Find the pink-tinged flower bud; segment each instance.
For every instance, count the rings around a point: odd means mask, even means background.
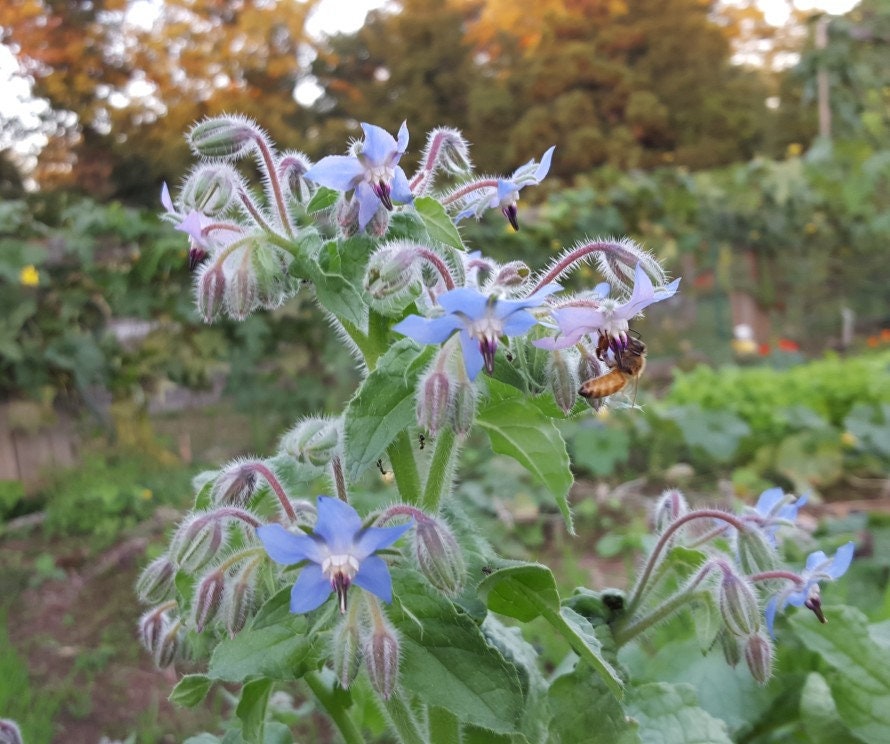
[[[467,435],[470,431],[475,420],[478,394],[476,387],[468,381],[460,381],[455,385],[452,399],[451,420],[453,430],[460,435]]]
[[[418,282],[419,278],[416,259],[417,255],[410,245],[399,243],[394,243],[382,247],[371,256],[365,276],[364,286],[373,300],[381,300],[400,293]]]
[[[382,237],[386,234],[390,220],[390,212],[388,208],[380,206],[365,227],[366,232],[373,237]]]
[[[748,667],[753,677],[758,684],[765,685],[771,676],[774,654],[772,643],[765,635],[758,633],[748,638],[745,644],[745,659]]]
[[[242,630],[255,608],[255,592],[258,575],[257,569],[262,560],[253,560],[243,564],[228,581],[222,602],[221,610],[229,635],[233,636]]]
[[[8,719],[0,719],[0,744],[23,744],[21,733],[18,725],[15,721]]]
[[[347,238],[357,234],[359,227],[359,204],[357,200],[353,198],[346,199],[341,197],[335,208],[336,220],[343,237]]]
[[[226,283],[225,292],[225,304],[230,317],[235,320],[245,320],[257,306],[259,301],[257,279],[250,256],[246,256],[244,260],[240,261]]]
[[[395,630],[389,622],[381,615],[370,635],[366,640],[363,650],[367,669],[371,683],[378,694],[385,700],[389,699],[395,687],[398,675],[400,646]]]
[[[343,689],[349,689],[358,672],[362,658],[362,651],[359,630],[350,612],[337,625],[332,631],[331,640],[331,658],[334,671]]]
[[[162,555],[146,566],[136,583],[136,593],[140,600],[148,604],[157,604],[171,598],[175,587],[174,583],[176,570],[174,565],[166,555]]]
[[[688,512],[688,504],[682,492],[677,489],[667,489],[662,494],[655,506],[653,518],[656,532],[659,534],[663,533],[673,522],[684,515]]]
[[[196,210],[205,215],[218,215],[222,213],[231,205],[241,181],[240,175],[231,167],[224,164],[206,164],[195,168],[188,177],[181,191],[180,201],[185,211]]]
[[[202,266],[195,281],[196,293],[196,302],[198,309],[206,323],[212,323],[219,315],[223,308],[227,282],[222,267],[214,263],[207,263]]]
[[[182,625],[179,619],[168,621],[162,632],[159,640],[154,652],[154,659],[157,666],[162,669],[171,665],[176,659],[182,644]]]
[[[216,557],[225,546],[226,538],[226,532],[220,519],[214,517],[213,513],[202,513],[193,516],[181,525],[171,542],[171,555],[179,567],[188,572],[194,572],[199,570]]]
[[[728,632],[723,628],[718,632],[718,637],[724,657],[728,665],[735,668],[741,659],[742,649],[742,641],[736,636]]]
[[[738,531],[736,535],[736,546],[739,563],[744,573],[752,574],[773,570],[778,566],[778,558],[776,549],[772,544],[767,533],[755,525],[749,523],[744,530]]]
[[[574,406],[577,399],[577,393],[579,382],[575,374],[576,365],[572,363],[571,357],[564,352],[554,351],[550,356],[548,374],[548,378],[555,402],[566,415]]]
[[[756,593],[750,583],[745,579],[737,575],[727,563],[720,566],[722,573],[722,578],[718,590],[718,605],[725,624],[728,631],[734,635],[743,638],[753,635],[759,630],[761,623],[761,612]]]
[[[435,436],[447,420],[450,410],[450,384],[448,376],[444,373],[438,370],[434,366],[427,373],[418,386],[419,393],[417,400],[416,413],[418,426]]]
[[[236,460],[227,465],[217,477],[213,485],[210,496],[212,503],[219,505],[231,505],[239,507],[246,506],[256,491],[258,484],[258,477],[252,462]]]
[[[429,139],[432,145],[438,140],[439,148],[437,162],[447,171],[455,175],[459,175],[469,173],[473,167],[469,154],[469,146],[459,130],[447,128],[439,128],[430,133]]]
[[[443,521],[433,518],[418,518],[415,523],[414,543],[419,569],[431,584],[448,596],[455,597],[462,591],[466,570],[461,549],[452,531]]]
[[[165,632],[169,624],[169,620],[163,606],[159,608],[154,608],[148,611],[141,616],[138,622],[138,635],[141,643],[148,653],[154,655]]]
[[[289,194],[301,203],[309,199],[311,193],[303,176],[311,166],[311,161],[303,152],[289,151],[282,154],[278,162],[277,170],[280,179]]]
[[[195,628],[199,633],[203,631],[207,625],[213,621],[219,612],[225,589],[225,576],[223,571],[215,570],[205,575],[200,581],[195,592],[193,602],[193,619]]]
[[[338,421],[324,418],[309,418],[300,422],[283,437],[281,443],[281,448],[300,462],[311,465],[322,471],[329,465],[333,458],[339,454],[340,434]]]
[[[531,273],[528,265],[521,261],[512,261],[500,267],[494,281],[495,285],[512,288],[520,287],[526,283]]]
[[[198,156],[210,158],[235,159],[243,156],[254,148],[258,140],[262,139],[262,133],[254,123],[244,118],[231,116],[222,116],[204,120],[193,127],[187,136],[190,146]]]

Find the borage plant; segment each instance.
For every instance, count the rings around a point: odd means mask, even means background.
[[[853,545],[841,547],[832,559],[814,552],[801,574],[780,566],[776,533],[792,530],[801,501],[772,489],[750,510],[691,509],[678,491],[667,491],[656,504],[653,546],[629,592],[580,588],[562,597],[549,567],[502,558],[485,538],[486,525],[468,519],[455,484],[460,449],[475,426],[487,432],[494,452],[516,459],[554,498],[571,535],[570,461],[556,422],[604,402],[578,397],[579,383],[622,369],[623,359],[643,353],[628,324],[650,305],[669,300],[678,290],[655,258],[628,239],[579,242],[538,273],[520,261],[499,262],[466,248],[455,222],[498,207],[515,229],[519,189],[542,181],[549,168],[553,147],[506,178],[472,178],[467,144],[459,132],[444,128],[430,132],[418,171],[409,178],[399,163],[410,142],[406,124],[395,136],[369,123],[346,153],[312,163],[299,152],[277,152],[257,125],[239,117],[219,117],[195,125],[188,138],[200,161],[174,198],[164,189],[165,218],[188,235],[198,310],[208,323],[223,314],[239,320],[261,308],[275,308],[299,291],[309,292],[356,361],[363,380],[340,416],[301,419],[281,440],[279,452],[267,459],[241,459],[202,479],[193,512],[178,526],[167,551],[146,568],[136,589],[149,608],[140,619],[141,640],[161,668],[185,658],[206,662],[206,673],[182,676],[171,697],[180,704],[197,705],[215,683],[242,685],[233,726],[223,741],[291,741],[279,701],[298,681],[349,744],[388,732],[400,742],[630,742],[664,728],[665,707],[681,706],[688,718],[679,731],[698,740],[727,741],[722,725],[669,685],[635,684],[618,653],[676,613],[695,609],[703,649],[720,646],[732,664],[743,660],[756,682],[766,683],[772,672],[774,618],[788,605],[807,606],[823,621],[818,582],[837,579],[849,566]],[[538,651],[515,628],[534,621],[560,637],[565,660],[546,678]],[[560,283],[569,273],[592,261],[607,280],[589,291],[567,293]],[[384,497],[354,499],[379,468],[395,475]],[[251,158],[262,175],[262,191],[252,189],[234,163]]]

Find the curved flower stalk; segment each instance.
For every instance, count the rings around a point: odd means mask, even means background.
[[[479,220],[488,209],[499,208],[515,231],[519,229],[517,205],[520,190],[526,186],[539,184],[546,176],[549,171],[555,146],[551,146],[542,156],[539,163],[533,159],[519,168],[508,178],[485,177],[459,187],[446,196],[441,202],[447,206],[455,205],[460,209],[453,219],[457,222],[472,216]]]
[[[398,163],[406,150],[409,137],[407,126],[403,121],[396,140],[381,127],[365,123],[360,124],[366,137],[353,147],[355,154],[346,156],[326,156],[302,174],[304,179],[341,192],[354,191],[353,197],[358,204],[357,218],[359,231],[364,230],[381,208],[391,212],[395,203],[406,204],[412,201],[413,197],[406,175]]]
[[[527,333],[538,321],[529,310],[543,305],[548,297],[562,288],[558,285],[548,285],[526,298],[517,300],[502,299],[494,295],[487,295],[469,287],[458,288],[444,293],[438,297],[438,304],[446,312],[442,316],[431,318],[411,315],[393,327],[395,331],[409,337],[422,344],[442,344],[458,330],[466,372],[470,380],[474,380],[483,368],[491,375],[494,369],[494,358],[500,336],[515,337]]]
[[[317,507],[318,519],[311,535],[295,535],[278,524],[265,525],[257,528],[257,534],[270,557],[276,562],[286,565],[309,562],[301,571],[292,589],[290,608],[293,613],[309,612],[322,604],[332,592],[336,592],[341,613],[345,613],[347,605],[347,591],[353,583],[389,603],[392,598],[391,578],[385,561],[374,553],[389,546],[413,526],[412,522],[392,527],[364,527],[355,509],[339,499],[319,496]]]

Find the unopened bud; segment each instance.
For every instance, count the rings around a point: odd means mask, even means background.
[[[225,543],[225,532],[221,519],[215,518],[212,512],[194,515],[179,528],[171,543],[171,555],[179,567],[189,572],[198,571],[218,555]]]
[[[447,419],[450,408],[449,394],[450,390],[450,383],[447,375],[433,367],[421,381],[418,387],[419,392],[416,409],[417,421],[419,427],[434,435],[440,430]]]
[[[776,550],[766,532],[753,524],[747,523],[745,529],[737,531],[736,542],[738,560],[743,572],[750,575],[776,569],[778,561]]]
[[[395,630],[388,621],[381,616],[364,645],[364,655],[367,669],[371,683],[378,694],[385,700],[389,699],[394,689],[397,680],[399,665],[399,643]]]
[[[175,586],[174,582],[176,570],[174,565],[166,555],[162,555],[147,565],[136,582],[136,593],[140,600],[149,604],[155,604],[165,601],[173,596]]]
[[[180,200],[183,206],[187,211],[193,209],[205,215],[218,215],[224,212],[231,204],[240,183],[240,177],[234,169],[227,165],[221,164],[207,164],[197,168],[189,175],[181,191]]]
[[[577,399],[577,392],[580,383],[575,375],[575,365],[571,362],[569,354],[555,350],[550,356],[548,377],[555,402],[566,414],[573,408]]]
[[[163,607],[151,609],[142,615],[138,622],[138,633],[139,639],[144,648],[151,654],[154,655],[165,632],[169,624],[169,620]]]
[[[366,232],[373,237],[382,237],[386,234],[390,220],[390,211],[381,205],[377,210],[365,227]]]
[[[154,652],[154,659],[157,666],[162,669],[171,665],[175,660],[181,647],[182,641],[182,625],[180,619],[169,620],[164,627],[159,640]]]
[[[253,462],[236,460],[226,466],[216,479],[213,485],[210,496],[211,502],[218,505],[231,505],[239,507],[246,506],[254,494],[258,484],[258,477]]]
[[[207,625],[212,622],[219,612],[225,589],[225,576],[222,570],[215,570],[203,577],[198,584],[193,601],[193,618],[195,627],[198,632],[202,632]]]
[[[745,644],[745,659],[748,667],[753,677],[757,683],[763,685],[767,683],[771,675],[774,653],[772,644],[768,638],[762,634],[758,633],[748,638]]]
[[[667,489],[662,494],[655,506],[653,518],[656,532],[659,534],[663,533],[673,522],[684,515],[688,512],[688,504],[682,492],[677,489]]]
[[[755,591],[748,581],[739,576],[727,565],[721,566],[723,576],[718,591],[718,605],[725,624],[729,632],[738,637],[746,637],[754,634],[759,630],[761,623],[761,612]]]
[[[215,117],[196,124],[189,133],[187,138],[194,152],[200,156],[210,158],[234,159],[242,156],[254,148],[261,137],[261,133],[254,123],[241,117]]]
[[[585,350],[581,353],[578,365],[578,379],[582,382],[595,379],[603,374],[607,371],[605,365],[598,360],[593,354]],[[603,404],[604,399],[598,398],[587,398],[588,403],[593,409],[598,411]]]
[[[242,565],[230,579],[227,584],[222,603],[221,613],[224,617],[226,627],[230,635],[233,636],[242,630],[255,608],[255,588],[257,580],[257,569],[260,564],[260,560],[253,560]]]
[[[452,401],[451,420],[454,431],[460,435],[468,434],[475,420],[477,403],[477,388],[467,380],[458,382],[455,386]]]
[[[324,418],[309,418],[300,422],[282,438],[281,447],[299,462],[309,464],[322,470],[328,466],[334,457],[338,455],[340,438],[338,421]]]
[[[461,549],[450,528],[443,522],[434,518],[423,518],[416,521],[414,535],[415,550],[420,570],[432,585],[447,595],[453,597],[459,594],[462,589],[466,571]]]
[[[432,131],[429,138],[434,144],[439,138],[439,161],[446,171],[456,175],[468,173],[472,170],[472,163],[469,154],[469,146],[459,130],[447,128],[442,128]]]
[[[18,725],[15,721],[8,719],[0,719],[0,744],[23,744],[21,733]]]
[[[256,282],[257,303],[265,309],[273,309],[281,305],[294,292],[288,291],[288,268],[292,258],[289,254],[277,247],[261,239],[255,247],[252,253],[253,271]]]
[[[309,197],[309,192],[306,186],[306,182],[303,176],[310,168],[311,164],[307,156],[300,152],[289,151],[283,154],[279,160],[278,169],[279,177],[289,193],[300,202],[306,201]]]
[[[346,690],[350,687],[358,672],[362,657],[362,652],[359,634],[359,630],[351,613],[345,616],[332,631],[331,640],[332,644],[331,655],[333,667],[341,686]]]
[[[521,261],[512,261],[500,267],[494,281],[494,283],[500,286],[513,288],[522,286],[528,279],[531,273],[528,265]]]
[[[244,259],[240,261],[227,282],[225,290],[225,303],[230,317],[235,320],[245,320],[257,306],[259,301],[257,280],[251,259],[245,250]]]
[[[336,206],[336,220],[342,235],[347,238],[357,234],[359,227],[359,202],[354,198],[351,197],[347,199],[345,198],[339,200]]]
[[[718,638],[727,664],[732,667],[736,667],[741,659],[741,647],[742,641],[736,636],[726,631],[725,627],[721,629],[718,634]]]
[[[416,267],[416,253],[411,246],[400,243],[394,243],[383,247],[372,255],[369,261],[365,277],[364,286],[371,297],[377,301],[399,293],[418,281],[418,273]]]
[[[210,323],[218,317],[224,305],[224,300],[227,282],[222,267],[214,263],[203,264],[198,274],[195,285],[196,289],[196,301],[198,309],[206,323]]]

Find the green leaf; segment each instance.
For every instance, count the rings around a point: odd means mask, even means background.
[[[314,283],[317,299],[327,310],[363,332],[368,332],[368,308],[362,288],[366,261],[373,244],[367,237],[357,236],[345,241],[330,241],[324,244],[318,254],[315,262],[308,262],[308,278]]]
[[[887,703],[890,686],[890,651],[875,643],[870,636],[866,617],[857,609],[845,606],[833,606],[824,610],[830,622],[826,624],[815,623],[811,613],[796,613],[788,619],[796,634],[810,650],[817,654],[825,668],[820,669],[830,688],[840,717],[846,726],[863,741],[878,744],[885,744],[890,726],[890,707]]]
[[[253,742],[262,740],[263,736],[268,701],[273,685],[273,681],[269,679],[257,679],[246,683],[243,687],[240,700],[235,711],[242,724],[242,735],[246,741]]]
[[[384,454],[387,447],[399,433],[416,424],[415,402],[414,393],[417,379],[435,352],[432,346],[419,347],[412,339],[400,339],[381,357],[376,368],[363,382],[357,393],[348,405],[344,414],[345,448],[345,469],[349,479],[354,480]]]
[[[478,593],[491,611],[526,622],[532,621],[548,609],[555,613],[559,611],[559,596],[554,577],[549,568],[540,564],[522,564],[497,570],[485,578],[478,586]]]
[[[516,389],[494,380],[489,380],[490,399],[480,407],[477,422],[487,433],[494,451],[511,457],[525,467],[555,498],[570,534],[574,534],[571,512],[568,502],[568,493],[573,481],[568,454],[561,434],[552,421]]]
[[[465,250],[458,230],[442,204],[437,200],[431,197],[419,197],[414,200],[414,205],[425,226],[430,238],[461,251]]]
[[[334,206],[340,196],[340,192],[324,187],[319,187],[308,203],[306,209],[307,213],[312,214],[319,212]]]
[[[631,441],[629,433],[622,428],[594,422],[594,424],[581,426],[570,439],[570,446],[576,466],[599,476],[611,475],[617,465],[629,459]]]
[[[183,744],[220,744],[221,738],[206,732],[190,737],[183,742]]]
[[[666,683],[649,683],[635,689],[628,705],[631,715],[639,721],[639,733],[641,742],[669,742],[673,744],[732,744],[724,722],[714,717],[698,706],[695,689],[689,685],[673,685]]]
[[[213,682],[210,678],[204,675],[196,674],[187,674],[177,684],[171,692],[169,700],[177,705],[185,707],[194,707],[203,701],[212,686]]]
[[[428,585],[419,575],[406,569],[393,569],[394,585],[397,589],[397,599],[387,613],[400,632],[401,644],[400,678],[403,686],[424,703],[451,711],[462,722],[503,734],[518,732],[525,704],[522,686],[516,668],[488,644],[478,624]]]
[[[597,636],[591,623],[581,615],[568,607],[561,607],[559,615],[564,624],[557,628],[583,660],[599,675],[614,696],[620,700],[623,695],[624,683],[616,670],[610,662],[606,660],[602,643]]]
[[[742,439],[750,434],[751,430],[746,422],[731,412],[724,410],[706,410],[697,405],[688,405],[673,408],[664,416],[674,421],[680,429],[687,444],[691,447],[699,448],[717,462],[728,462],[736,452]]]
[[[554,740],[564,742],[583,742],[587,744],[635,744],[639,741],[636,722],[628,718],[620,702],[608,692],[602,680],[586,665],[578,664],[572,672],[559,677],[552,683],[548,695],[552,717],[549,728]]]
[[[812,744],[833,744],[837,742],[848,742],[852,744],[856,741],[849,730],[840,719],[830,688],[824,677],[815,671],[808,675],[801,691],[800,706],[800,719],[808,741]]]

